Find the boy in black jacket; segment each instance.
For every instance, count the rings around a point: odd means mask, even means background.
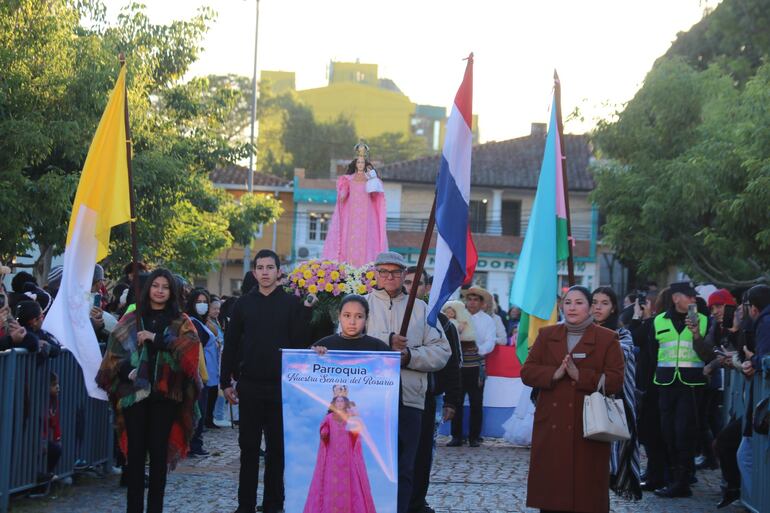
[[[255,273],[258,284],[234,304],[225,338],[225,343],[221,361],[220,386],[230,404],[240,404],[240,420],[239,443],[241,451],[237,513],[253,513],[256,507],[260,447],[263,430],[266,438],[266,452],[263,509],[264,513],[275,513],[283,510],[284,494],[283,480],[284,460],[281,388],[281,348],[308,348],[310,344],[308,329],[314,297],[309,297],[303,305],[300,299],[285,292],[279,284],[280,264],[277,254],[270,250],[262,249],[255,256]],[[237,381],[237,389],[233,385],[232,380]]]

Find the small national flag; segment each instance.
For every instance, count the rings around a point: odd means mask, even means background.
[[[428,305],[428,324],[436,326],[438,312],[453,292],[463,284],[471,281],[478,258],[477,252],[471,236],[469,218],[470,183],[472,142],[472,86],[473,54],[468,59],[463,80],[457,93],[447,124],[440,169],[436,186],[436,213],[437,241],[435,257],[435,273]]]
[[[114,226],[130,221],[130,206],[126,142],[125,109],[126,96],[125,89],[126,71],[123,65],[91,144],[81,176],[73,205],[64,255],[63,273],[60,289],[44,322],[44,328],[56,336],[65,348],[71,352],[78,362],[82,370],[86,387],[90,396],[99,399],[106,399],[106,394],[98,388],[94,380],[102,359],[98,343],[89,318],[89,313],[92,302],[90,292],[96,262],[106,257],[109,251],[110,230]]]
[[[567,259],[569,255],[566,201],[562,167],[563,163],[557,118],[556,100],[554,96],[538,186],[532,210],[512,287],[510,303],[519,307],[522,312],[518,330],[517,353],[520,362],[524,362],[540,328],[555,323],[557,319],[558,271],[558,262]]]

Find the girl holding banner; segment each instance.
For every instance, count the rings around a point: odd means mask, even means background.
[[[331,335],[320,340],[313,345],[313,349],[320,355],[325,354],[328,349],[335,350],[374,351],[391,351],[390,347],[382,340],[369,336],[364,333],[369,312],[369,305],[364,297],[356,294],[350,294],[342,298],[339,317],[340,334]]]
[[[328,412],[320,426],[320,440],[316,465],[304,510],[305,513],[322,513],[342,511],[360,513],[376,513],[362,451],[361,432],[365,429],[361,420],[356,414],[355,404],[348,397],[348,387],[336,385],[332,388],[333,398]],[[341,334],[326,337],[315,344],[312,348],[320,355],[326,354],[328,349],[347,350],[390,351],[389,347],[382,341],[364,334],[368,312],[368,302],[361,296],[351,294],[342,299],[339,320]]]

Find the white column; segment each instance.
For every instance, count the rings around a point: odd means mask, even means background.
[[[402,185],[398,183],[393,183],[385,182],[384,184],[386,207],[386,215],[391,221],[389,228],[393,230],[400,230],[401,207]]]
[[[502,230],[501,216],[502,210],[502,200],[503,190],[499,189],[492,189],[492,200],[487,211],[487,233],[491,235],[502,235]]]
[[[487,290],[493,294],[498,294],[500,305],[506,312],[509,307],[509,296],[512,280],[512,273],[503,271],[489,271],[487,278]]]

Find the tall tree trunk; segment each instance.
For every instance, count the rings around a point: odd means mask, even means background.
[[[33,265],[33,271],[34,275],[41,287],[45,285],[50,271],[53,256],[52,253],[52,246],[48,245],[39,247],[40,255],[37,260]]]

